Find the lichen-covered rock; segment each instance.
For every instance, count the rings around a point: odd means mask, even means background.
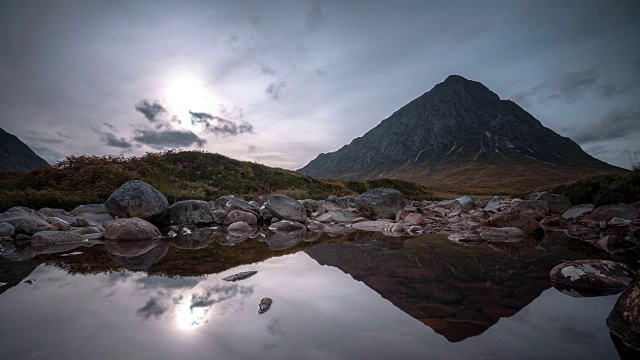
[[[140,218],[124,218],[116,220],[104,224],[104,234],[106,239],[115,240],[135,240],[160,238],[161,234],[158,228],[152,224]]]
[[[550,272],[550,278],[552,283],[559,285],[564,288],[573,288],[582,293],[586,291],[594,291],[596,292],[604,290],[608,295],[610,290],[621,292],[632,280],[633,274],[629,268],[623,264],[607,260],[577,260],[562,263],[554,267]]]
[[[373,220],[385,218],[388,219],[394,219],[396,212],[404,207],[405,201],[402,193],[396,189],[386,188],[377,188],[368,191],[360,195],[356,199],[356,209],[362,216]]]
[[[628,288],[621,294],[607,319],[607,324],[612,334],[619,339],[627,347],[626,352],[631,354],[640,355],[640,274],[638,274]],[[622,356],[623,360],[626,357]]]
[[[109,213],[113,214],[120,217],[134,217],[150,221],[160,221],[165,215],[169,207],[166,197],[151,185],[143,181],[137,180],[132,180],[124,184],[113,193],[109,197],[105,203],[105,206]]]
[[[268,195],[265,206],[273,216],[283,219],[300,222],[304,222],[307,218],[306,211],[303,205],[293,198],[284,195],[276,194]]]
[[[525,232],[521,229],[513,227],[509,227],[497,228],[489,227],[491,228],[486,228],[481,231],[480,236],[490,242],[515,242],[523,240],[525,236]]]
[[[214,223],[214,220],[210,205],[207,201],[199,200],[184,200],[182,201],[178,201],[172,204],[168,209],[168,216],[171,224],[193,224],[202,225]]]
[[[621,203],[622,204],[617,204],[607,205],[596,208],[589,214],[584,217],[590,220],[598,222],[603,221],[610,222],[614,217],[618,217],[623,219],[634,220],[640,215],[639,211],[630,205]]]

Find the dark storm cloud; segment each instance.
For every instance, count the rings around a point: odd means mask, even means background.
[[[615,109],[597,122],[585,127],[575,136],[575,140],[580,143],[589,143],[593,142],[626,138],[640,135],[640,108],[636,107],[629,107],[623,110]]]
[[[200,125],[204,127],[205,131],[220,136],[236,136],[245,133],[253,133],[253,127],[249,122],[242,121],[238,124],[229,120],[203,112],[190,112],[192,125]]]
[[[167,111],[158,101],[151,102],[147,100],[143,100],[135,105],[135,110],[143,114],[150,122],[154,122],[158,120],[157,116]]]
[[[313,1],[312,6],[305,19],[305,26],[308,32],[313,32],[320,28],[325,22],[325,18],[319,1]]]
[[[147,145],[155,149],[160,150],[171,148],[189,147],[193,146],[202,147],[207,141],[189,130],[159,130],[137,129],[133,138],[136,142]]]
[[[148,319],[152,317],[159,318],[167,311],[168,307],[161,305],[156,298],[151,298],[144,306],[137,310],[137,314],[144,319]]]
[[[274,100],[276,100],[280,98],[282,90],[286,87],[286,83],[283,81],[278,81],[280,82],[276,82],[269,84],[265,90],[265,93],[269,94]]]

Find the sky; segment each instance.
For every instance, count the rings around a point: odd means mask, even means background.
[[[0,10],[0,127],[20,138],[51,164],[69,155],[121,154],[130,156],[176,148],[212,151],[234,158],[289,169],[299,169],[321,153],[332,152],[367,132],[408,102],[414,100],[453,73],[481,82],[504,99],[513,100],[551,129],[576,141],[588,154],[617,166],[630,167],[627,152],[640,154],[640,1],[315,1],[64,1],[2,0]]]

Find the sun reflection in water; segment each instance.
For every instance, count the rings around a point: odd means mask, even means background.
[[[178,308],[176,313],[177,321],[181,328],[188,329],[194,328],[200,325],[204,322],[208,307],[192,307],[190,300],[181,304]]]

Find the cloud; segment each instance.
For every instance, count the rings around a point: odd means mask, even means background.
[[[92,128],[93,131],[100,135],[100,141],[105,145],[122,149],[129,149],[133,147],[133,144],[128,140],[123,137],[119,137],[115,134],[116,130],[114,126],[107,122],[103,122],[102,125],[107,129],[103,131],[101,127]]]
[[[267,65],[266,64],[261,64],[263,65],[260,65],[260,72],[266,75],[275,75],[276,73],[276,71]]]
[[[143,100],[135,105],[135,110],[143,114],[150,122],[154,122],[158,120],[158,115],[163,114],[161,113],[166,113],[166,109],[157,101],[151,102],[147,100]]]
[[[207,308],[215,304],[235,297],[239,295],[246,297],[253,294],[253,286],[242,286],[235,284],[230,285],[217,285],[206,288],[203,294],[192,294],[190,309],[201,307],[202,308]]]
[[[325,22],[325,18],[319,1],[313,1],[312,6],[305,19],[305,27],[308,32],[313,32],[319,29]]]
[[[203,126],[205,131],[216,135],[225,136],[236,136],[245,133],[253,133],[253,125],[242,120],[239,124],[229,120],[203,112],[190,112],[192,125],[199,125]]]
[[[283,81],[278,81],[280,82],[275,82],[268,85],[264,92],[268,94],[275,100],[279,99],[281,95],[282,89],[286,87],[286,83]]]
[[[187,278],[172,278],[157,276],[147,276],[134,280],[137,284],[141,285],[141,288],[146,289],[172,289],[193,288],[203,280],[200,278],[195,278],[191,277]]]
[[[636,107],[629,107],[623,110],[617,109],[613,110],[597,122],[593,124],[581,129],[579,133],[573,138],[579,143],[589,143],[607,140],[621,139],[640,134],[640,108]]]
[[[189,130],[160,130],[138,129],[132,139],[142,144],[148,145],[155,149],[160,150],[171,148],[189,147],[193,146],[202,147],[207,141]]]
[[[529,106],[534,99],[538,102],[545,102],[551,100],[563,100],[569,103],[573,103],[582,96],[584,92],[594,87],[597,81],[599,76],[596,69],[588,69],[583,71],[567,72],[552,77],[547,82],[538,84],[523,92],[512,95],[511,97],[515,102],[524,106]]]
[[[159,318],[167,311],[168,307],[162,305],[158,303],[158,299],[152,297],[143,307],[137,310],[137,314],[144,319],[148,319],[152,317]]]

